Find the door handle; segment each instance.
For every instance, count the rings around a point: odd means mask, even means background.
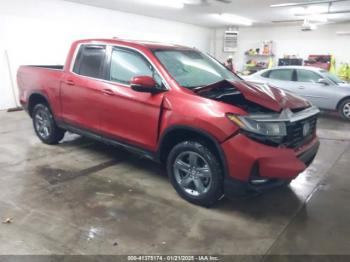
[[[75,82],[73,80],[69,79],[67,79],[66,82],[67,85],[74,86],[75,84]]]
[[[111,96],[115,94],[114,93],[111,89],[104,89],[102,90],[103,94]]]
[[[300,86],[297,88],[301,89],[305,89],[305,87],[304,86]]]

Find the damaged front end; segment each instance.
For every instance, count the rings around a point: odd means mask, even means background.
[[[266,86],[259,87],[242,81],[233,82],[225,80],[196,90],[198,94],[204,97],[229,104],[244,110],[248,115],[239,115],[229,112],[226,113],[227,118],[239,126],[242,133],[254,140],[270,146],[291,148],[295,149],[312,140],[316,135],[317,116],[319,112],[318,108],[311,105],[305,100],[283,91],[272,87]]]
[[[242,132],[243,133],[254,140],[261,142],[268,145],[291,148],[296,149],[312,140],[316,135],[317,116],[320,110],[317,107],[312,106],[310,107],[295,113],[289,109],[285,109],[280,113],[265,113],[251,114],[247,116],[241,116],[228,113],[227,117],[241,128]]]
[[[222,146],[227,156],[236,156],[227,158],[230,171],[233,176],[225,179],[225,195],[230,198],[234,198],[259,193],[272,188],[287,184],[312,163],[319,146],[316,135],[317,118],[319,110],[307,101],[294,95],[266,85],[262,86],[257,86],[241,81],[229,81],[225,80],[206,87],[198,88],[197,93],[201,96],[234,106],[230,112],[226,112],[226,117],[239,127],[239,132],[225,141]],[[238,110],[234,107],[244,110],[245,114]]]
[[[214,84],[203,87],[200,87],[193,90],[199,95],[211,99],[229,104],[242,109],[248,113],[271,112],[275,111],[267,108],[245,98],[244,93],[234,86],[231,82],[225,80]]]

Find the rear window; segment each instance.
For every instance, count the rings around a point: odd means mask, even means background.
[[[80,75],[96,78],[102,78],[103,68],[104,63],[106,54],[106,50],[105,46],[101,45],[84,45],[80,47],[75,63],[73,70],[76,73]]]

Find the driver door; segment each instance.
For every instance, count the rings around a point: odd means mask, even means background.
[[[331,99],[328,98],[332,96],[332,94],[330,94],[330,90],[327,85],[317,82],[324,77],[310,70],[302,69],[296,69],[297,77],[296,88],[298,93],[303,97],[308,100],[313,104],[321,108],[330,108],[329,103],[331,103]]]
[[[110,54],[110,62],[107,71],[107,80],[103,84],[104,96],[102,106],[100,119],[101,129],[102,133],[108,137],[126,143],[152,150],[155,149],[158,136],[158,125],[164,93],[163,92],[155,94],[137,92],[131,89],[130,84],[131,79],[136,76],[152,76],[158,84],[159,88],[162,88],[162,81],[159,75],[153,67],[143,55],[138,52],[128,48],[120,47],[113,47]]]

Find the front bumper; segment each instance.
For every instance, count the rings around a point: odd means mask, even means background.
[[[230,139],[222,144],[227,163],[228,175],[225,179],[224,184],[225,195],[229,197],[238,197],[253,193],[258,193],[287,183],[291,180],[297,177],[299,173],[303,172],[312,162],[317,153],[319,146],[319,142],[316,136],[308,143],[297,149],[283,148],[274,147],[265,145],[252,140],[244,135],[240,134]],[[251,182],[264,179],[267,182],[255,184]]]

